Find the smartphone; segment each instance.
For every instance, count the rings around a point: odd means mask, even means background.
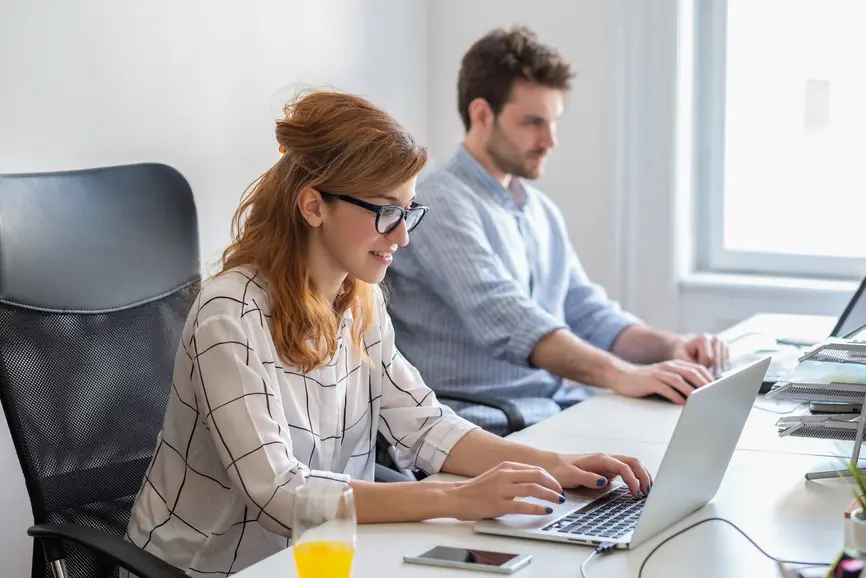
[[[507,553],[443,546],[437,546],[417,556],[404,556],[404,562],[409,563],[472,570],[505,574],[510,574],[527,565],[531,559],[531,555]]]
[[[810,403],[810,412],[813,414],[837,414],[852,413],[859,414],[862,410],[862,403],[832,402],[818,402],[814,401]]]

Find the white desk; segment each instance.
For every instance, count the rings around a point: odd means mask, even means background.
[[[843,540],[842,513],[851,501],[850,492],[842,481],[805,482],[804,473],[819,466],[820,458],[800,455],[737,451],[717,497],[708,505],[634,551],[614,553],[590,564],[590,578],[636,576],[638,567],[649,552],[663,538],[691,523],[710,516],[729,518],[774,556],[806,561],[828,561],[837,555]],[[591,551],[589,547],[473,534],[471,524],[444,520],[418,524],[394,524],[375,526],[359,526],[354,578],[432,578],[450,576],[478,577],[477,573],[402,564],[402,555],[410,553],[416,554],[436,545],[449,545],[533,554],[533,562],[514,576],[521,578],[545,578],[579,575],[578,566]],[[647,577],[687,577],[774,576],[774,566],[732,529],[724,524],[713,522],[690,531],[668,544],[653,557],[643,574]],[[653,469],[657,468],[665,448],[663,444],[610,440],[559,440],[542,423],[530,429],[549,447],[577,452],[598,450],[639,455]],[[239,574],[241,578],[296,576],[291,550],[286,550]]]
[[[600,440],[636,441],[666,445],[672,434],[682,407],[668,402],[626,398],[604,391],[591,399],[545,420],[545,430],[549,432],[542,440],[533,427],[514,434],[509,438],[535,446],[547,446],[547,436],[556,440],[585,439]],[[744,450],[777,453],[788,453],[815,456],[851,456],[852,442],[844,442],[793,437],[779,438],[774,424],[781,417],[778,412],[788,412],[795,408],[799,411],[801,404],[787,401],[767,400],[761,395],[756,402],[745,427],[738,448]]]
[[[836,317],[828,316],[761,313],[753,316],[729,328],[720,334],[723,339],[730,341],[747,334],[763,334],[782,339],[788,338],[812,340],[816,341],[828,337],[837,321]]]
[[[678,530],[705,517],[717,516],[731,520],[775,557],[818,562],[833,560],[843,544],[843,512],[851,501],[851,492],[842,480],[805,481],[805,472],[828,466],[834,449],[823,442],[810,446],[811,440],[778,440],[772,425],[777,416],[755,409],[750,416],[749,423],[716,498],[711,503],[634,551],[616,552],[593,562],[589,567],[590,578],[636,576],[640,564],[655,545]],[[443,578],[447,576],[481,577],[479,573],[402,564],[403,554],[416,554],[436,545],[455,545],[532,554],[534,561],[514,575],[518,578],[542,578],[579,576],[579,565],[591,551],[589,547],[473,534],[470,524],[447,520],[438,520],[416,524],[359,525],[353,578]],[[587,401],[514,435],[513,439],[546,449],[577,453],[595,451],[636,455],[656,471],[681,408],[672,404],[602,395]],[[692,530],[665,545],[646,566],[644,577],[777,576],[774,564],[761,556],[746,540],[725,524],[712,522]],[[242,578],[296,577],[292,551],[286,550],[237,575]],[[739,331],[758,331],[744,321]],[[819,331],[828,325],[827,321],[813,321]]]

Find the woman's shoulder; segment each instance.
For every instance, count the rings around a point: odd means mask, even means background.
[[[193,306],[198,326],[210,318],[224,316],[240,320],[254,314],[258,323],[260,313],[264,316],[269,315],[270,295],[266,278],[254,269],[239,267],[227,270],[203,282],[200,292]]]

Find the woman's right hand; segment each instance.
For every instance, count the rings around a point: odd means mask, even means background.
[[[519,498],[531,497],[557,504],[562,503],[564,499],[561,485],[546,471],[540,467],[510,462],[504,462],[479,476],[468,481],[457,483],[449,492],[452,504],[452,516],[460,520],[471,521],[496,517],[507,514],[524,514],[543,515],[552,513],[548,506],[519,500]]]

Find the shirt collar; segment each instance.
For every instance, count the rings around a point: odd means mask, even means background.
[[[522,207],[528,198],[528,191],[520,179],[516,177],[512,178],[510,188],[514,189],[514,194],[506,188],[498,181],[467,151],[463,145],[459,145],[449,164],[450,170],[460,177],[475,190],[483,191],[491,195],[505,206]]]

